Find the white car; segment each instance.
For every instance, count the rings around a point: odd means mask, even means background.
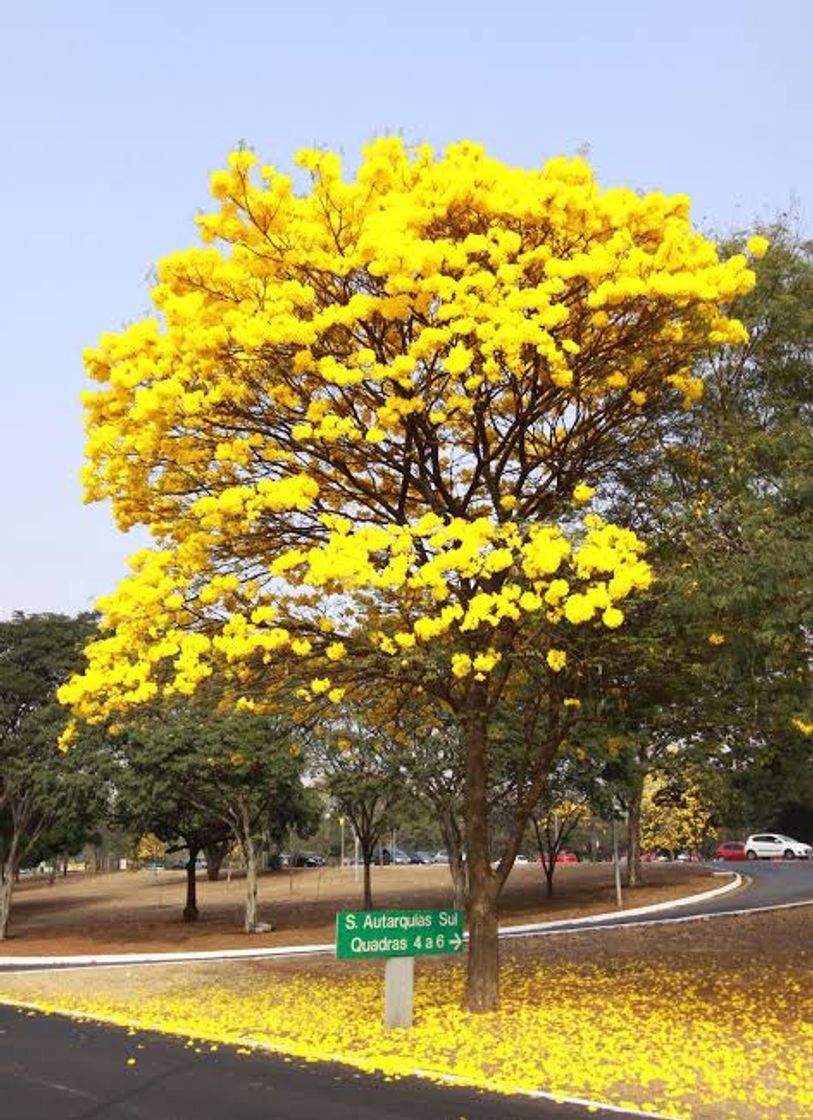
[[[813,848],[809,845],[781,834],[773,833],[762,833],[749,836],[745,844],[745,854],[747,859],[752,860],[759,858],[782,858],[786,859],[803,858],[809,859],[813,857]]]

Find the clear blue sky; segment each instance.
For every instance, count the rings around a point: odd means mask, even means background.
[[[1,270],[2,394],[0,406],[0,615],[15,609],[78,611],[114,586],[135,543],[116,533],[107,507],[83,507],[78,480],[83,440],[78,396],[84,384],[80,354],[99,334],[140,316],[148,306],[147,275],[155,258],[195,240],[192,218],[207,202],[207,177],[236,142],[244,139],[268,162],[286,165],[296,148],[313,144],[341,148],[352,164],[361,145],[373,135],[393,131],[440,146],[462,137],[480,140],[498,157],[529,167],[587,144],[602,183],[690,193],[697,223],[708,229],[742,228],[796,202],[809,229],[813,174],[810,137],[812,8],[807,0],[685,0],[677,5],[648,0],[500,0],[401,0],[264,0],[65,1],[4,4],[0,37],[0,119],[2,127],[3,266]]]

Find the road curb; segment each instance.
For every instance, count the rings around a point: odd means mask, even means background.
[[[590,915],[579,918],[561,919],[544,923],[531,923],[526,925],[500,926],[500,936],[518,936],[524,933],[533,933],[551,930],[565,926],[569,927],[589,924],[597,925],[616,921],[620,918],[630,918],[702,902],[738,889],[743,884],[743,876],[735,872],[716,872],[713,874],[730,874],[734,876],[732,881],[712,890],[664,902],[627,910],[621,909],[596,915]]]

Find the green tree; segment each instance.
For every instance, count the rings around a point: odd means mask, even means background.
[[[69,757],[58,750],[57,740],[66,723],[66,714],[56,701],[56,688],[84,665],[83,648],[95,631],[95,619],[88,614],[74,618],[53,614],[28,615],[16,612],[10,620],[0,621],[0,940],[7,936],[16,871],[35,847],[61,831],[65,843],[69,832],[76,845],[101,813],[105,787],[99,776],[97,746],[104,739],[98,731],[80,739]]]
[[[348,818],[358,841],[363,863],[363,908],[373,909],[371,870],[376,848],[404,791],[397,750],[391,740],[358,719],[345,721],[336,731],[322,742],[317,758],[324,775],[325,788],[338,809]]]
[[[118,780],[120,820],[131,823],[136,819],[168,843],[181,841],[189,850],[185,918],[192,921],[198,915],[195,894],[195,855],[207,846],[231,838],[238,848],[246,871],[245,930],[248,934],[258,929],[258,863],[260,846],[266,842],[280,843],[291,828],[305,836],[316,829],[321,809],[302,784],[303,756],[298,729],[282,716],[262,717],[246,712],[221,713],[202,703],[179,703],[155,714],[153,718],[126,727],[122,746],[125,765]]]
[[[748,345],[707,356],[698,368],[705,388],[701,402],[689,413],[668,408],[653,416],[648,441],[616,466],[611,516],[633,526],[649,544],[649,559],[659,576],[655,586],[628,611],[625,629],[612,635],[591,659],[591,687],[602,735],[622,744],[630,835],[630,872],[635,874],[641,800],[646,774],[664,765],[669,748],[676,745],[682,756],[729,777],[730,820],[758,823],[774,812],[811,763],[811,678],[813,622],[813,354],[813,246],[799,239],[786,222],[767,231],[772,247],[757,265],[757,285],[734,306],[750,333]],[[744,235],[724,246],[726,256],[742,250]]]

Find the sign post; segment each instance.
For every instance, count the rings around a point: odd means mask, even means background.
[[[385,1000],[384,1023],[385,1028],[411,1027],[413,1022],[414,960],[416,956],[447,954],[461,952],[464,944],[463,910],[395,910],[391,911],[345,911],[336,913],[336,955],[338,959],[367,959],[375,957],[387,958],[385,970]]]
[[[410,1028],[413,1024],[414,990],[414,957],[394,957],[386,959],[385,972],[385,992],[384,1027],[388,1029],[395,1028]]]

